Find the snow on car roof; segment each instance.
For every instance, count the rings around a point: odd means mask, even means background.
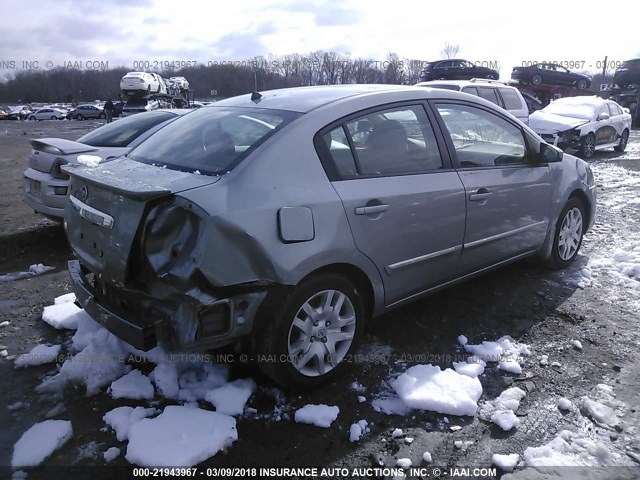
[[[597,106],[601,105],[606,101],[603,98],[595,96],[580,96],[578,97],[564,97],[553,101],[552,104],[576,105],[593,106]]]

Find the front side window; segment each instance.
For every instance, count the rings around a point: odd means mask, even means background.
[[[608,103],[609,110],[610,114],[611,117],[616,116],[621,114],[621,112],[618,106],[612,103]]]
[[[496,114],[487,111],[473,106],[453,104],[438,104],[437,109],[447,129],[453,144],[461,167],[492,167],[516,164],[525,164],[527,160],[527,150],[523,135],[520,129]]]
[[[140,162],[186,172],[214,175],[224,174],[231,169],[259,145],[301,114],[293,112],[263,109],[220,107],[211,106],[207,108],[202,108],[181,117],[162,128],[162,134],[153,134],[129,153],[129,157]]]
[[[377,111],[352,120],[324,134],[322,138],[324,145],[329,148],[331,159],[341,177],[366,176],[377,176],[411,174],[441,169],[443,165],[432,127],[422,105],[417,105]]]

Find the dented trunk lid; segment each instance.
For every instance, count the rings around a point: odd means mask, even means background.
[[[95,168],[80,166],[66,166],[62,168],[70,177],[70,200],[65,213],[65,227],[68,238],[74,252],[83,265],[91,271],[102,275],[103,279],[117,285],[124,285],[130,255],[135,237],[149,202],[158,198],[215,183],[221,177],[200,175],[161,168],[133,161],[126,157],[100,164]]]

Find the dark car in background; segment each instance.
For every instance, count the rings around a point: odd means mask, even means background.
[[[520,93],[524,99],[527,105],[530,114],[536,111],[543,109],[545,105],[538,97],[531,93],[526,91],[520,90]]]
[[[469,80],[473,78],[479,78],[498,79],[499,75],[498,71],[490,68],[475,65],[471,62],[463,59],[448,59],[428,63],[420,74],[420,81],[443,80]]]
[[[551,85],[566,86],[564,85],[574,86],[581,90],[589,88],[591,84],[591,77],[584,74],[572,72],[559,64],[547,63],[538,63],[528,66],[513,67],[511,78],[520,82],[535,85]]]
[[[625,87],[632,84],[640,84],[640,58],[624,61],[620,67],[616,71],[614,77],[614,81],[618,86]]]
[[[125,104],[125,102],[119,101],[118,102],[114,102],[114,108],[113,117],[120,117],[122,114],[123,108]]]

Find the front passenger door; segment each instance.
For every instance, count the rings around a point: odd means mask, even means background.
[[[497,113],[483,107],[461,103],[435,102],[436,109],[440,116],[443,128],[449,136],[451,150],[455,152],[457,168],[466,192],[467,215],[463,247],[459,270],[461,275],[479,270],[536,250],[541,247],[545,239],[549,220],[551,204],[551,173],[548,164],[531,164],[531,155],[521,127]]]

